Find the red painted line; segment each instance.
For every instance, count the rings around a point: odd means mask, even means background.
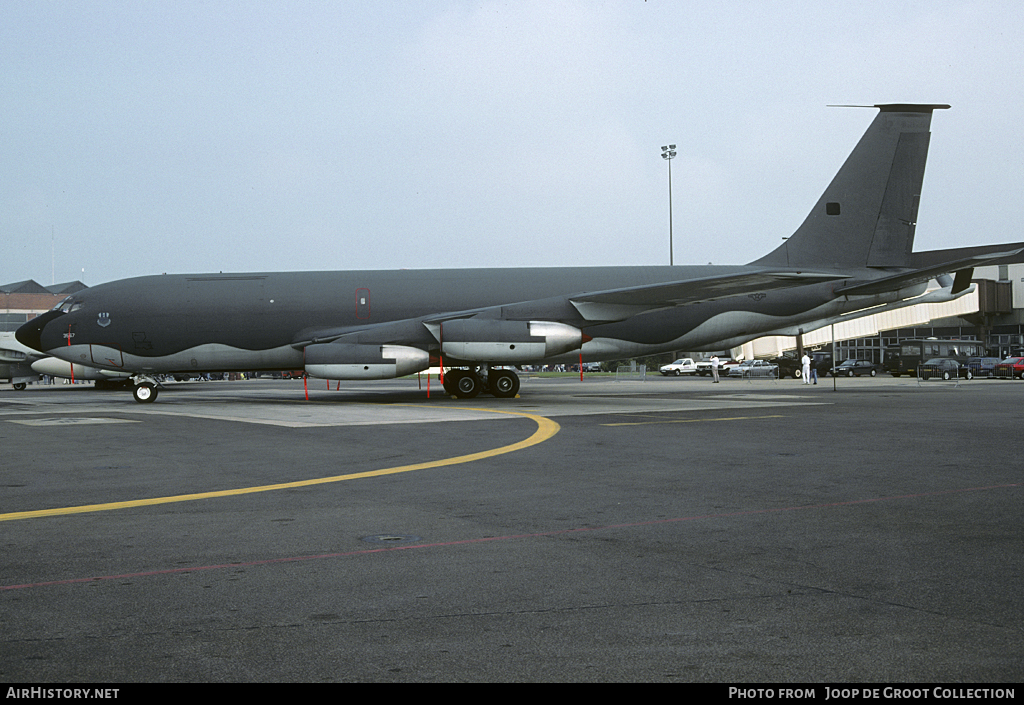
[[[701,520],[716,519],[807,510],[826,509],[899,500],[905,500],[1020,487],[1023,483],[1009,484],[957,489],[809,505],[708,514],[657,520],[565,529],[540,532],[424,544],[418,544],[271,559],[139,572],[0,586],[0,591],[13,590],[103,581],[249,567],[348,557],[398,551],[427,549],[546,537],[568,534],[641,527]]]

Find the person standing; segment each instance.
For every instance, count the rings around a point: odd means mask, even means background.
[[[802,379],[804,384],[810,384],[811,360],[805,351],[801,359],[802,371]]]
[[[719,365],[720,361],[717,355],[713,355],[710,360],[713,379],[713,383],[719,383]]]

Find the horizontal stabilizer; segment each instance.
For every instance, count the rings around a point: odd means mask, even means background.
[[[835,294],[848,295],[870,295],[884,293],[916,284],[924,283],[937,276],[972,269],[990,262],[1019,254],[1024,248],[1011,251],[996,252],[968,257],[902,273],[864,283],[856,284],[835,290]],[[963,276],[958,275],[954,287],[959,286],[958,291],[963,289]]]
[[[921,268],[970,257],[981,255],[989,255],[993,253],[1019,252],[1024,250],[1024,242],[1013,242],[993,245],[972,246],[921,251],[912,253],[908,266],[912,268]],[[1000,263],[992,260],[989,265]]]
[[[802,286],[848,278],[844,274],[788,270],[760,270],[694,279],[581,294],[569,297],[571,302],[586,320],[620,320],[644,311],[698,303],[759,292]]]

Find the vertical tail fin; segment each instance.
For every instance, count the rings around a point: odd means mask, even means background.
[[[822,267],[910,267],[919,201],[930,135],[929,128],[933,110],[950,108],[945,105],[890,104],[876,106],[880,111],[804,222],[784,244],[752,264],[779,266]]]

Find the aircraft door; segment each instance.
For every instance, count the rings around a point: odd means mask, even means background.
[[[90,344],[90,353],[93,363],[103,366],[112,366],[120,368],[124,368],[123,352],[120,347],[112,348],[113,347]]]

